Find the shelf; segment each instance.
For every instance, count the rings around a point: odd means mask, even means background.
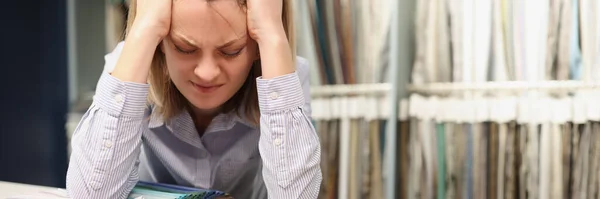
[[[311,97],[323,97],[345,95],[370,95],[385,94],[391,91],[392,85],[388,83],[377,83],[373,84],[351,84],[331,85],[315,86],[311,87]]]
[[[535,90],[549,92],[564,92],[580,90],[596,90],[600,89],[600,82],[588,82],[567,80],[569,81],[540,81],[536,82],[518,81],[494,82],[466,83],[431,83],[420,85],[410,85],[406,88],[411,92],[429,94],[453,93],[460,92],[469,92],[473,91],[482,92],[495,91],[493,92],[504,91],[522,91]]]

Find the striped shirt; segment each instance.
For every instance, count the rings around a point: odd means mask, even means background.
[[[320,146],[319,139],[311,122],[308,65],[306,59],[298,58],[296,72],[267,80],[256,78],[260,112],[260,127],[256,128],[235,114],[222,114],[215,117],[204,134],[200,137],[188,112],[184,111],[172,119],[165,121],[155,114],[151,114],[153,108],[146,105],[150,85],[121,81],[110,75],[124,44],[120,43],[115,50],[105,56],[105,68],[98,82],[93,102],[76,128],[71,143],[73,149],[66,178],[68,192],[71,198],[126,198],[135,185],[139,180],[226,191],[236,198],[317,198],[322,178],[320,166]]]

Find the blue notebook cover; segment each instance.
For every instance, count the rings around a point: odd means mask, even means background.
[[[145,182],[140,181],[136,185],[131,192],[128,199],[233,199],[230,195],[221,191],[204,189],[186,187],[182,186],[173,185],[157,183]]]

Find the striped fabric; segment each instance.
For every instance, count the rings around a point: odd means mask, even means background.
[[[197,133],[190,115],[186,111],[168,121],[163,121],[159,115],[151,114],[152,108],[146,105],[149,85],[120,81],[110,75],[122,48],[123,42],[113,52],[107,55],[105,69],[98,83],[94,101],[74,132],[71,145],[73,149],[67,174],[67,189],[71,198],[126,198],[136,183],[140,180],[219,190],[227,192],[236,198],[317,198],[322,179],[320,165],[320,146],[319,139],[311,123],[308,65],[306,59],[298,58],[297,72],[267,80],[258,78],[257,83],[261,115],[260,128],[255,127],[233,114],[222,114],[215,117],[201,138]]]

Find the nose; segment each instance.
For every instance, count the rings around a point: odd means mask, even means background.
[[[211,58],[202,58],[198,63],[195,69],[194,70],[194,74],[202,81],[208,83],[215,81],[220,74],[221,74],[221,70],[217,63]]]

